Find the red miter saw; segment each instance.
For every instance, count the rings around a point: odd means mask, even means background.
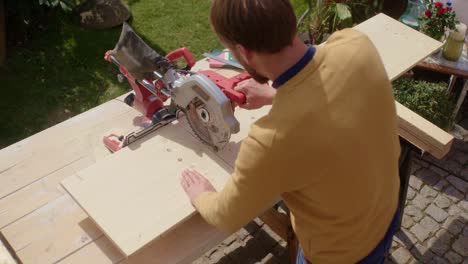
[[[121,136],[112,134],[103,138],[104,145],[111,151],[115,152],[161,127],[172,122],[183,113],[194,132],[203,143],[213,147],[215,151],[223,148],[229,141],[231,134],[239,133],[239,123],[234,115],[233,102],[240,105],[244,104],[246,99],[244,94],[238,92],[233,89],[237,83],[251,77],[246,73],[242,73],[229,79],[210,70],[194,72],[190,70],[195,63],[194,58],[186,48],[180,48],[170,53],[165,57],[160,55],[144,42],[132,29],[128,24],[124,23],[119,41],[113,50],[106,52],[104,59],[117,65],[120,71],[119,78],[120,82],[127,79],[134,92],[125,98],[125,102],[142,113],[147,121],[140,130]],[[187,64],[186,68],[181,68],[176,65],[176,60],[183,58]],[[170,103],[165,103],[170,97]]]

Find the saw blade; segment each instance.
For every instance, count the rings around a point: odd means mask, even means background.
[[[219,139],[215,138],[220,130],[213,124],[216,124],[215,116],[211,114],[210,108],[197,98],[193,99],[185,111],[185,115],[191,128],[196,136],[200,139],[200,141],[209,146],[214,148],[215,151],[217,151],[225,145],[228,141],[219,146]],[[230,133],[229,135],[224,135],[228,140],[230,137]]]

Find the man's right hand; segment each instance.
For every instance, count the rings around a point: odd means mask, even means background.
[[[268,84],[261,84],[257,82],[253,79],[249,79],[241,82],[234,88],[237,91],[244,93],[246,97],[246,102],[244,105],[240,105],[241,108],[250,109],[248,110],[256,109],[260,108],[266,105],[272,105],[273,99],[276,94],[276,90]]]

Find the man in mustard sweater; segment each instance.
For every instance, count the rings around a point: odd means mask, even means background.
[[[397,208],[399,187],[398,162],[400,149],[397,131],[397,119],[391,85],[377,50],[365,35],[350,28],[333,34],[325,45],[314,47],[303,44],[296,34],[296,19],[289,0],[213,0],[211,12],[211,24],[221,42],[259,83],[246,82],[237,87],[247,95],[246,108],[252,109],[272,103],[270,112],[252,125],[249,135],[243,142],[235,164],[235,170],[223,189],[218,193],[206,179],[196,171],[184,171],[181,176],[181,183],[195,207],[207,222],[225,231],[235,232],[261,213],[278,197],[282,198],[291,211],[291,221],[300,245],[296,263],[382,263],[391,243],[399,212]],[[273,88],[265,83],[269,80],[273,81]]]

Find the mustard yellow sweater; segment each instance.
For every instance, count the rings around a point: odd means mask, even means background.
[[[348,29],[333,34],[325,45],[318,47],[314,57],[303,70],[279,88],[270,113],[253,124],[249,135],[243,142],[235,166],[235,171],[221,192],[202,193],[194,203],[202,216],[211,224],[223,230],[234,232],[258,215],[280,195],[290,209],[293,227],[306,257],[315,264],[326,263],[354,263],[367,256],[383,238],[396,210],[399,190],[398,161],[400,151],[397,130],[397,120],[391,84],[375,47],[365,35],[354,30]]]

